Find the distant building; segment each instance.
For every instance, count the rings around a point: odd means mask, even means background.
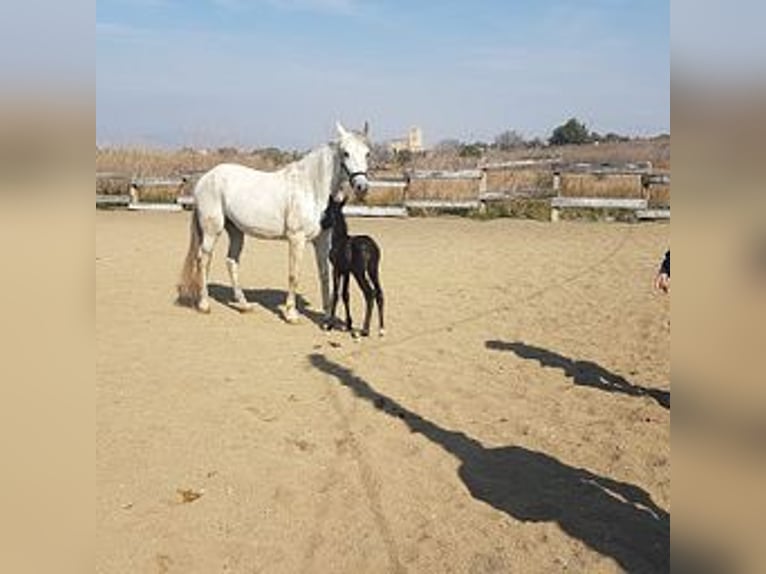
[[[389,142],[389,147],[392,152],[398,153],[402,151],[417,152],[423,151],[423,141],[421,128],[417,127],[412,127],[408,132],[407,137],[393,140]]]

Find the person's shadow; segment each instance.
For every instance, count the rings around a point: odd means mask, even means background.
[[[286,291],[275,289],[244,289],[243,292],[249,304],[256,304],[272,313],[283,320],[282,308],[286,299]],[[217,283],[209,283],[208,288],[209,296],[219,303],[232,309],[237,310],[232,304],[233,298],[233,292],[230,286]],[[305,299],[302,295],[296,293],[296,305],[300,314],[306,317],[315,324],[321,326],[324,318],[322,313],[309,308]]]
[[[308,361],[317,369],[334,377],[356,395],[385,413],[403,420],[410,430],[421,434],[460,461],[459,476],[475,499],[480,500],[516,519],[525,522],[556,522],[564,532],[605,556],[612,557],[625,571],[654,573],[668,571],[670,558],[669,514],[653,502],[649,494],[637,486],[598,475],[586,469],[572,467],[547,454],[515,445],[498,448],[486,448],[477,440],[461,432],[445,429],[400,405],[395,401],[377,392],[365,381],[350,370],[320,354],[311,354]]]
[[[522,342],[510,342],[495,340],[485,341],[485,345],[489,350],[512,351],[521,358],[539,361],[541,365],[560,369],[564,371],[565,376],[573,379],[574,384],[588,386],[609,392],[616,392],[634,396],[649,396],[665,409],[670,409],[670,392],[665,390],[640,386],[631,383],[623,377],[609,371],[596,363],[589,361],[575,360],[544,348],[529,345]]]

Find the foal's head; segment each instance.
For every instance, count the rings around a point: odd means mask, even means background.
[[[370,152],[368,137],[369,128],[366,122],[361,135],[347,130],[338,122],[336,126],[339,138],[338,147],[341,168],[348,179],[349,184],[359,198],[363,198],[369,189],[368,172],[368,163]]]

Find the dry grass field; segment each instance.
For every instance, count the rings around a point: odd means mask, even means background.
[[[256,310],[244,315],[229,308],[223,244],[217,247],[212,274],[215,304],[209,316],[173,305],[174,285],[187,246],[189,213],[98,212],[96,216],[97,572],[198,573],[226,572],[313,573],[659,572],[668,570],[670,498],[670,300],[650,288],[657,264],[669,241],[669,226],[463,219],[349,220],[352,233],[371,233],[383,248],[381,277],[387,300],[387,337],[354,342],[345,332],[322,332],[316,323],[318,288],[314,263],[308,256],[303,267],[304,320],[295,327],[281,321],[278,307],[284,298],[287,264],[285,243],[248,240],[242,260],[241,279]],[[360,294],[354,286],[355,320],[360,320]]]
[[[522,159],[560,158],[565,162],[618,163],[651,161],[655,168],[662,171],[670,171],[670,138],[587,145],[521,149],[508,151],[490,150],[484,158],[461,157],[455,152],[434,150],[414,156],[411,163],[405,166],[410,169],[435,169],[450,170],[474,168],[481,162],[491,163]],[[125,173],[135,176],[167,176],[205,171],[222,162],[232,161],[258,169],[269,170],[278,168],[296,157],[295,153],[266,150],[245,151],[228,148],[201,152],[188,149],[178,150],[162,150],[134,148],[98,148],[96,152],[96,171]],[[400,175],[403,166],[377,163],[373,166],[376,177]]]

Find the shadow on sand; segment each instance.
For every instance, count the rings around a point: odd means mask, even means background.
[[[575,360],[552,351],[520,342],[510,342],[495,340],[486,341],[485,345],[488,349],[502,351],[510,351],[522,358],[538,361],[541,365],[561,369],[566,376],[573,379],[574,384],[592,387],[603,391],[621,393],[633,396],[649,396],[665,409],[670,409],[670,392],[664,390],[639,386],[631,383],[621,376],[611,372],[596,363],[589,361]]]
[[[482,501],[522,522],[555,522],[566,533],[601,554],[612,558],[627,572],[666,572],[669,568],[670,535],[670,515],[653,502],[649,494],[637,486],[598,475],[585,469],[572,467],[544,453],[514,445],[498,448],[486,448],[477,440],[461,432],[445,429],[398,404],[393,400],[375,391],[368,382],[357,376],[352,371],[320,354],[311,354],[308,359],[316,369],[333,377],[356,395],[387,415],[401,419],[412,431],[420,434],[455,457],[460,461],[459,476],[475,499]]]
[[[249,303],[262,307],[281,319],[284,319],[282,308],[286,299],[286,291],[274,289],[243,289],[245,296]],[[231,287],[217,283],[209,283],[208,288],[210,297],[233,310],[240,312],[236,307],[232,306],[233,294]],[[323,319],[323,314],[307,307],[307,302],[301,295],[296,294],[296,303],[299,313],[315,324],[321,326]]]

